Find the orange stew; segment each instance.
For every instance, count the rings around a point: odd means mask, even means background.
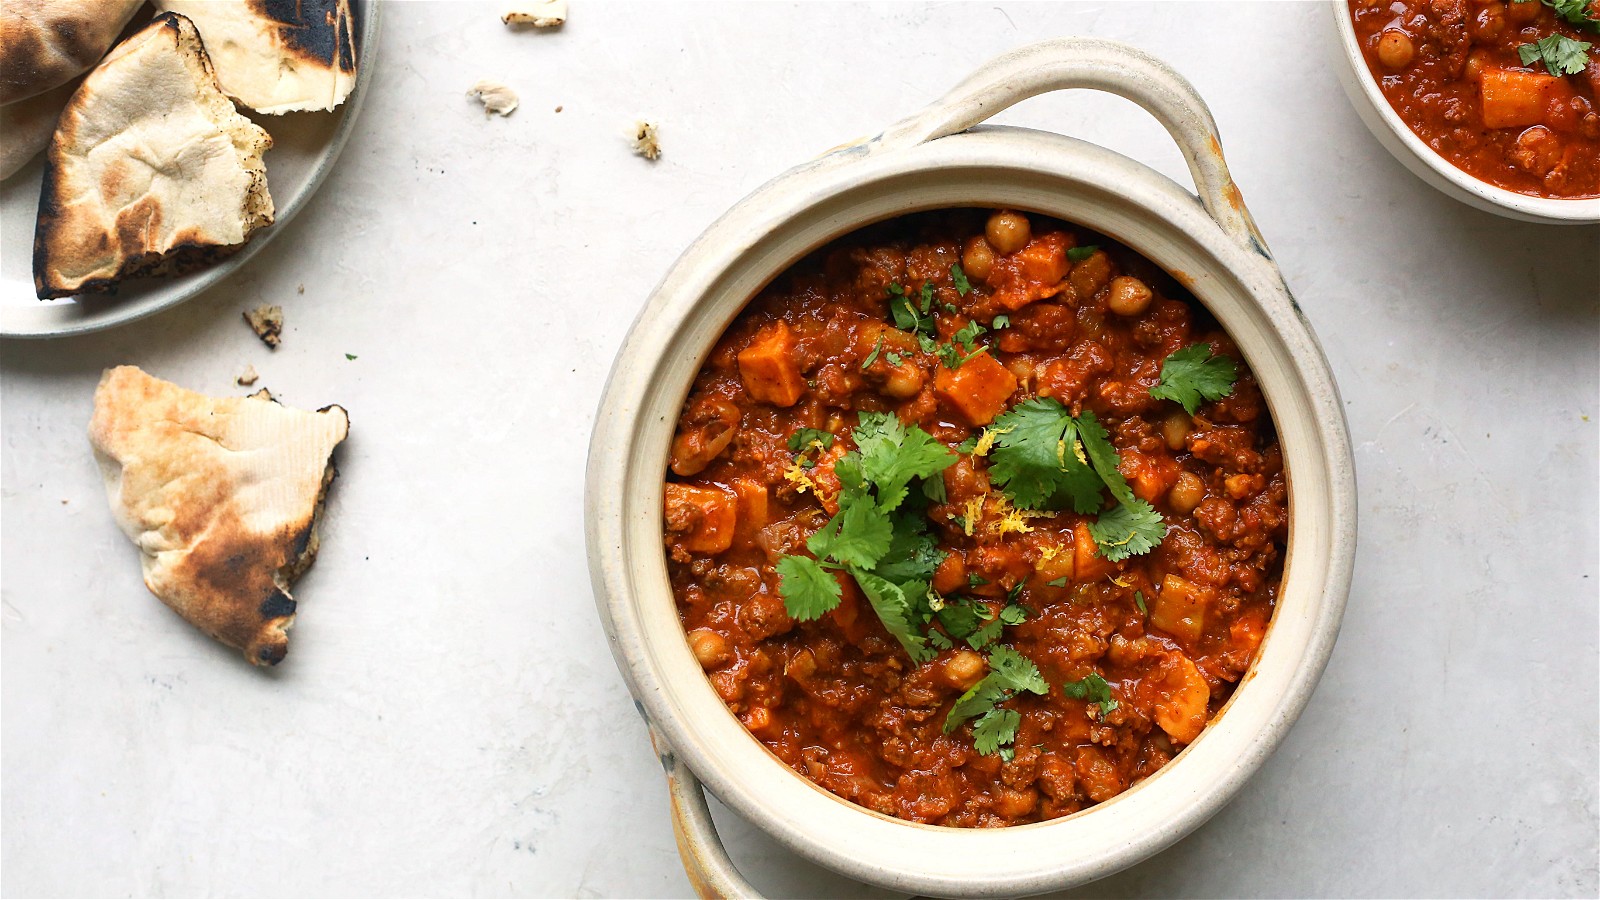
[[[1409,128],[1446,160],[1481,181],[1522,194],[1552,198],[1588,198],[1600,196],[1600,28],[1600,0],[1551,0],[1350,0],[1356,36],[1371,71],[1392,107]]]
[[[1005,211],[953,210],[909,216],[860,230],[804,258],[759,294],[726,330],[695,380],[678,423],[665,484],[665,540],[670,577],[689,645],[717,693],[751,733],[793,770],[839,796],[893,817],[952,826],[1006,826],[1060,817],[1115,796],[1158,770],[1198,736],[1249,667],[1275,608],[1287,530],[1287,489],[1278,441],[1261,393],[1231,340],[1177,282],[1126,247],[1057,220]],[[1219,376],[1191,416],[1180,403],[1152,395],[1175,353]],[[1085,492],[1086,504],[1027,491],[1023,470]],[[1118,522],[1143,518],[1147,544],[1115,537]]]

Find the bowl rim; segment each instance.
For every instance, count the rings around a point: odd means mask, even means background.
[[[924,893],[986,897],[1048,890],[1099,878],[1166,847],[1218,811],[1271,752],[1308,700],[1333,647],[1349,586],[1355,527],[1354,471],[1343,413],[1327,362],[1265,249],[1257,240],[1246,246],[1228,235],[1176,184],[1139,164],[1092,144],[1042,132],[986,126],[876,158],[856,147],[782,176],[731,209],[686,251],[645,306],[618,355],[591,446],[587,501],[591,573],[612,650],[644,714],[715,794],[781,842],[809,859],[861,880]],[[710,348],[757,291],[735,295],[724,277],[741,266],[764,284],[813,247],[887,216],[850,218],[828,202],[859,194],[908,176],[924,201],[899,196],[895,214],[955,206],[1020,205],[1107,233],[1184,280],[1171,258],[1182,257],[1193,270],[1185,283],[1246,352],[1278,355],[1294,383],[1262,385],[1279,426],[1292,417],[1316,446],[1315,465],[1295,464],[1290,499],[1322,496],[1320,509],[1299,508],[1291,517],[1291,535],[1301,526],[1319,557],[1286,555],[1283,594],[1307,593],[1294,649],[1286,645],[1278,612],[1255,664],[1205,733],[1158,773],[1117,798],[1066,818],[993,831],[943,828],[882,817],[827,792],[783,764],[733,718],[689,653],[665,571],[659,510],[666,445],[694,375]],[[859,856],[859,847],[881,843],[885,830],[948,837],[1001,854],[1001,865],[941,872],[883,865],[880,858]],[[1143,818],[1148,830],[1122,835],[1078,859],[1023,863],[1006,846],[1027,833],[1057,837],[1092,818],[1097,827],[1136,803],[1165,814]],[[1102,214],[1088,216],[1045,204],[1007,202],[1024,178],[1108,194]],[[802,802],[792,790],[777,804],[759,793],[736,748],[706,746],[720,738],[759,754],[796,787],[827,799]],[[824,840],[773,807],[791,803],[802,818],[823,816],[828,803],[848,811],[859,831],[846,842]],[[806,216],[824,219],[826,236],[780,258],[760,244],[767,234],[806,227]],[[1271,327],[1256,329],[1266,345],[1253,352],[1214,301],[1228,293],[1239,306],[1236,321],[1253,312]],[[672,637],[658,648],[674,660],[668,667],[652,656],[643,618],[647,601],[670,614]],[[988,194],[954,202],[926,198],[948,189],[952,171],[983,170]],[[1160,252],[1103,224],[1120,216],[1156,223],[1171,246]],[[1176,773],[1200,771],[1182,764],[1208,745],[1220,753],[1209,786],[1181,785]],[[1258,674],[1270,648],[1281,647],[1296,660],[1271,696]],[[683,721],[685,690],[712,698],[722,720]],[[669,347],[679,372],[671,397],[662,396]],[[625,496],[651,520],[642,526],[620,510]],[[730,231],[752,225],[758,237],[724,246]],[[1248,696],[1252,710],[1249,729],[1233,708]],[[786,180],[810,182],[810,193],[780,190]],[[1321,496],[1309,487],[1312,467],[1325,482]],[[927,863],[926,849],[942,841],[917,839]],[[654,599],[636,599],[654,581]],[[636,483],[641,466],[654,482]],[[1306,409],[1284,407],[1289,394]],[[1208,257],[1211,268],[1186,261]],[[686,338],[698,326],[711,331]]]
[[[1490,184],[1460,169],[1431,148],[1408,126],[1385,97],[1363,54],[1354,29],[1349,0],[1328,0],[1345,65],[1339,69],[1346,91],[1368,129],[1397,160],[1435,188],[1474,207],[1524,220],[1556,224],[1591,224],[1600,222],[1600,198],[1550,198],[1527,195]]]

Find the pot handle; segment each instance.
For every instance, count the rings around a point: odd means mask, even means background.
[[[885,150],[909,147],[969,129],[1021,101],[1046,92],[1076,88],[1094,89],[1118,95],[1141,106],[1161,123],[1183,153],[1204,208],[1229,237],[1249,249],[1265,253],[1265,245],[1227,169],[1213,115],[1191,84],[1170,66],[1138,48],[1123,43],[1095,38],[1072,37],[1044,41],[1021,47],[986,63],[936,102],[887,129],[876,141]]]
[[[652,724],[649,729],[653,746],[666,773],[675,839],[691,886],[702,900],[759,900],[762,896],[739,872],[725,850],[710,814],[701,782],[679,758]]]

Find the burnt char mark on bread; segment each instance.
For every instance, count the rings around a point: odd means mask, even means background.
[[[305,59],[331,68],[336,66],[344,72],[354,73],[355,65],[352,43],[354,30],[340,14],[342,4],[337,0],[250,0],[253,11],[276,24],[277,35],[285,49]]]

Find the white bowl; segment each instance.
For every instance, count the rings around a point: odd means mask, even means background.
[[[1328,0],[1345,62],[1335,67],[1345,91],[1360,118],[1378,141],[1406,168],[1439,191],[1480,210],[1523,221],[1560,224],[1600,224],[1600,198],[1580,199],[1557,199],[1536,197],[1506,190],[1477,179],[1439,155],[1410,129],[1383,95],[1362,54],[1346,0]]]
[[[1328,365],[1229,178],[1211,115],[1187,82],[1163,64],[1125,44],[1071,38],[1026,47],[989,63],[939,102],[866,143],[843,148],[777,178],[732,208],[687,249],[652,295],[621,348],[603,396],[587,469],[587,537],[595,598],[616,659],[648,723],[668,774],[679,840],[692,879],[706,895],[753,895],[716,841],[699,783],[800,855],[859,880],[898,890],[943,896],[1012,896],[1063,888],[1100,878],[1167,847],[1218,811],[1273,750],[1306,703],[1332,649],[1348,591],[1355,540],[1356,500],[1352,460],[1343,412]],[[1060,820],[1002,829],[959,829],[911,823],[871,812],[823,790],[790,769],[751,736],[718,698],[687,646],[669,582],[663,547],[663,481],[674,424],[696,373],[725,327],[766,283],[808,252],[863,225],[922,210],[961,206],[1013,207],[1052,215],[1112,236],[1180,278],[1228,330],[1254,371],[1275,419],[1290,480],[1291,521],[1283,587],[1258,658],[1214,724],[1159,773],[1109,801]],[[1073,86],[1105,90],[1135,101],[1160,119],[1182,149],[1201,192],[1198,199],[1160,174],[1106,149],[1059,135],[976,124],[1028,96]]]

